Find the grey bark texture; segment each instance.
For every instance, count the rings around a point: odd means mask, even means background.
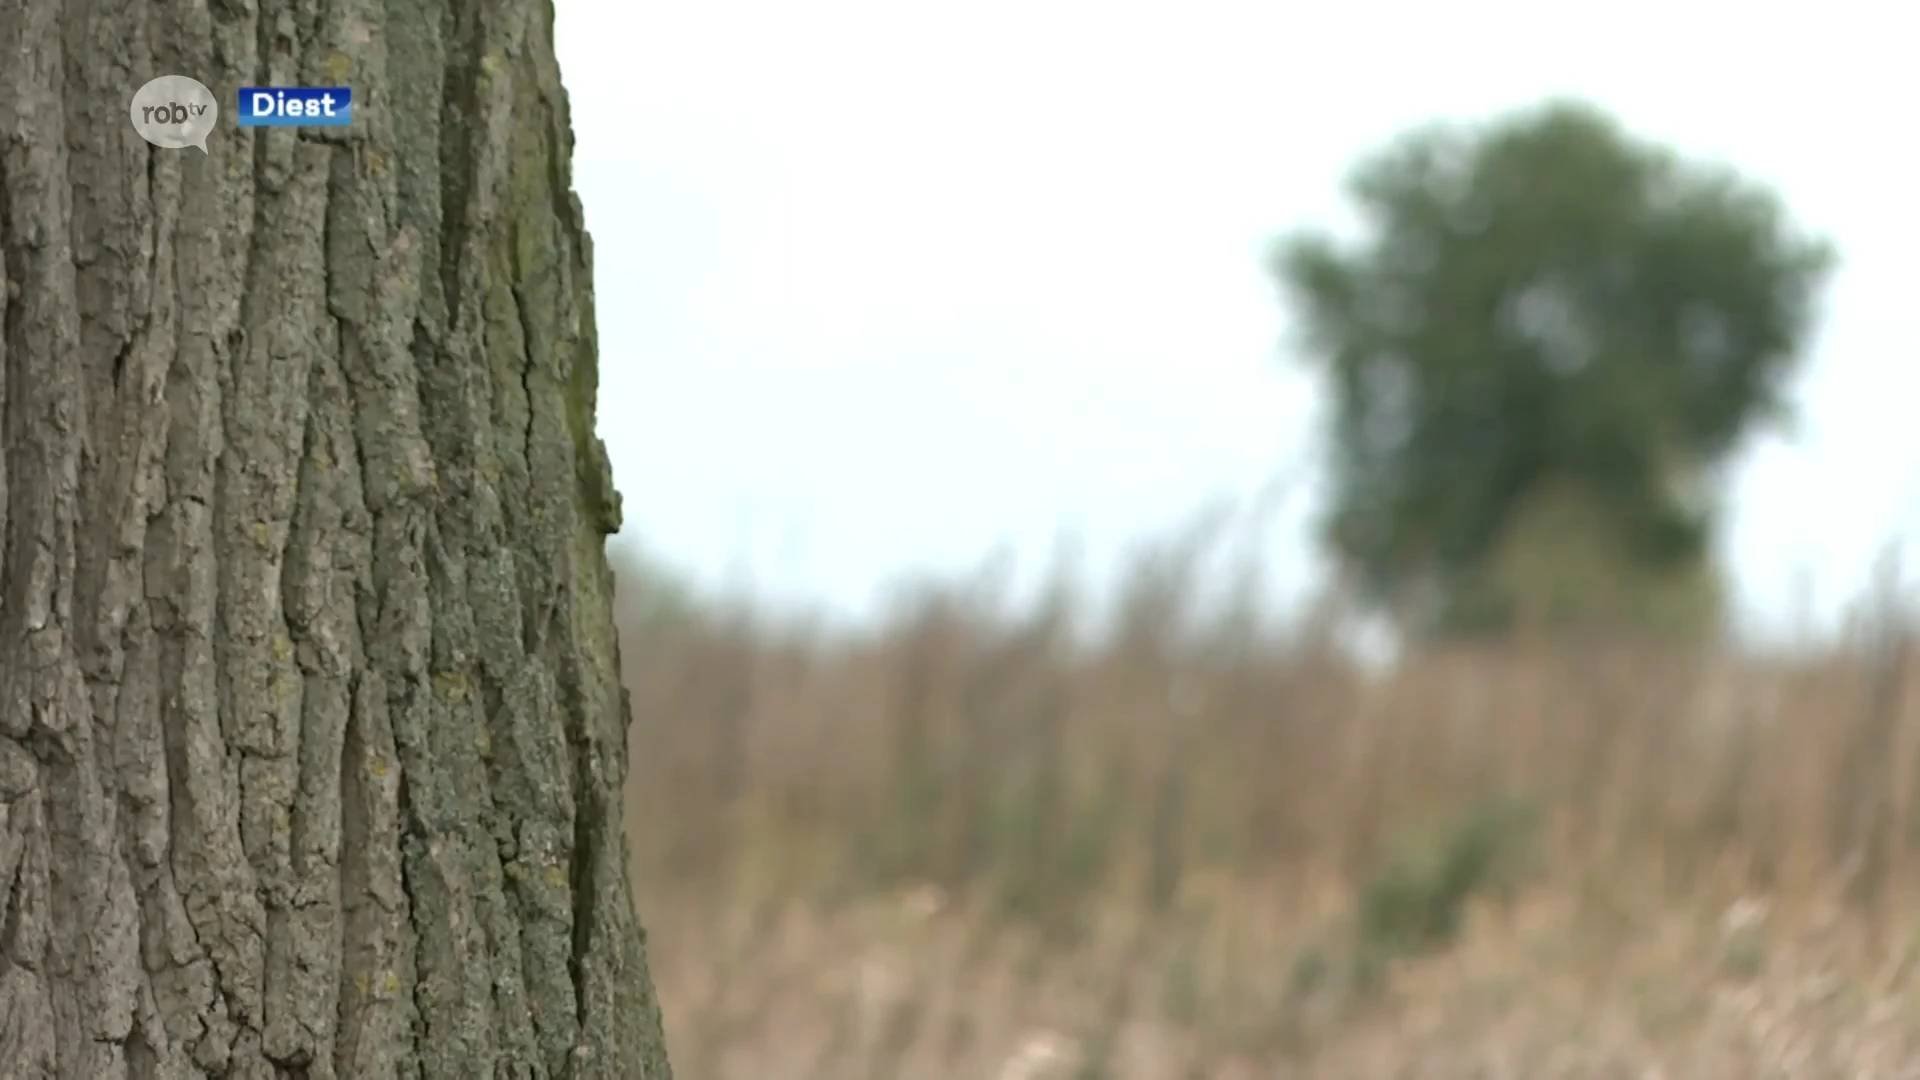
[[[545,0],[0,0],[0,811],[0,1078],[604,1078],[668,1080],[659,1016],[629,889],[621,809],[627,727],[603,542],[620,510],[595,424],[596,352],[590,248],[570,179],[571,137]],[[223,99],[209,153],[149,148],[127,118],[133,90],[160,73],[197,77]],[[238,129],[231,117],[239,85],[345,85],[355,90],[355,123],[346,129]]]

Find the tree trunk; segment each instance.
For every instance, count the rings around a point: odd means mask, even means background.
[[[595,423],[596,345],[588,242],[570,179],[571,137],[545,0],[0,0],[0,536],[0,1076],[11,1078],[668,1078],[659,1017],[627,881],[621,809],[626,723],[603,542],[620,517]],[[149,148],[128,123],[132,91],[159,74],[187,74],[214,88],[224,111],[207,152]],[[231,117],[239,85],[344,85],[356,94],[350,128],[239,129]]]

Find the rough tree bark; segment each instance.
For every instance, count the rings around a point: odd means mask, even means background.
[[[621,812],[626,722],[603,545],[620,517],[595,423],[596,352],[589,247],[570,179],[571,137],[546,0],[0,0],[0,536],[0,1078],[670,1077],[629,884]],[[149,149],[128,124],[132,91],[159,73],[198,77],[224,100],[210,151]],[[352,85],[357,117],[348,129],[238,129],[234,90],[246,85]]]

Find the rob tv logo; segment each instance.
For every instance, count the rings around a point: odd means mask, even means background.
[[[352,91],[346,87],[242,87],[238,94],[238,124],[243,127],[288,126],[345,126],[351,123]]]

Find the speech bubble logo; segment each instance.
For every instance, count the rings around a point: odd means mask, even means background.
[[[218,101],[212,91],[204,84],[190,77],[178,75],[164,75],[151,80],[134,93],[130,109],[130,118],[137,133],[152,145],[172,149],[195,147],[207,153],[206,140],[215,128],[219,113]]]

